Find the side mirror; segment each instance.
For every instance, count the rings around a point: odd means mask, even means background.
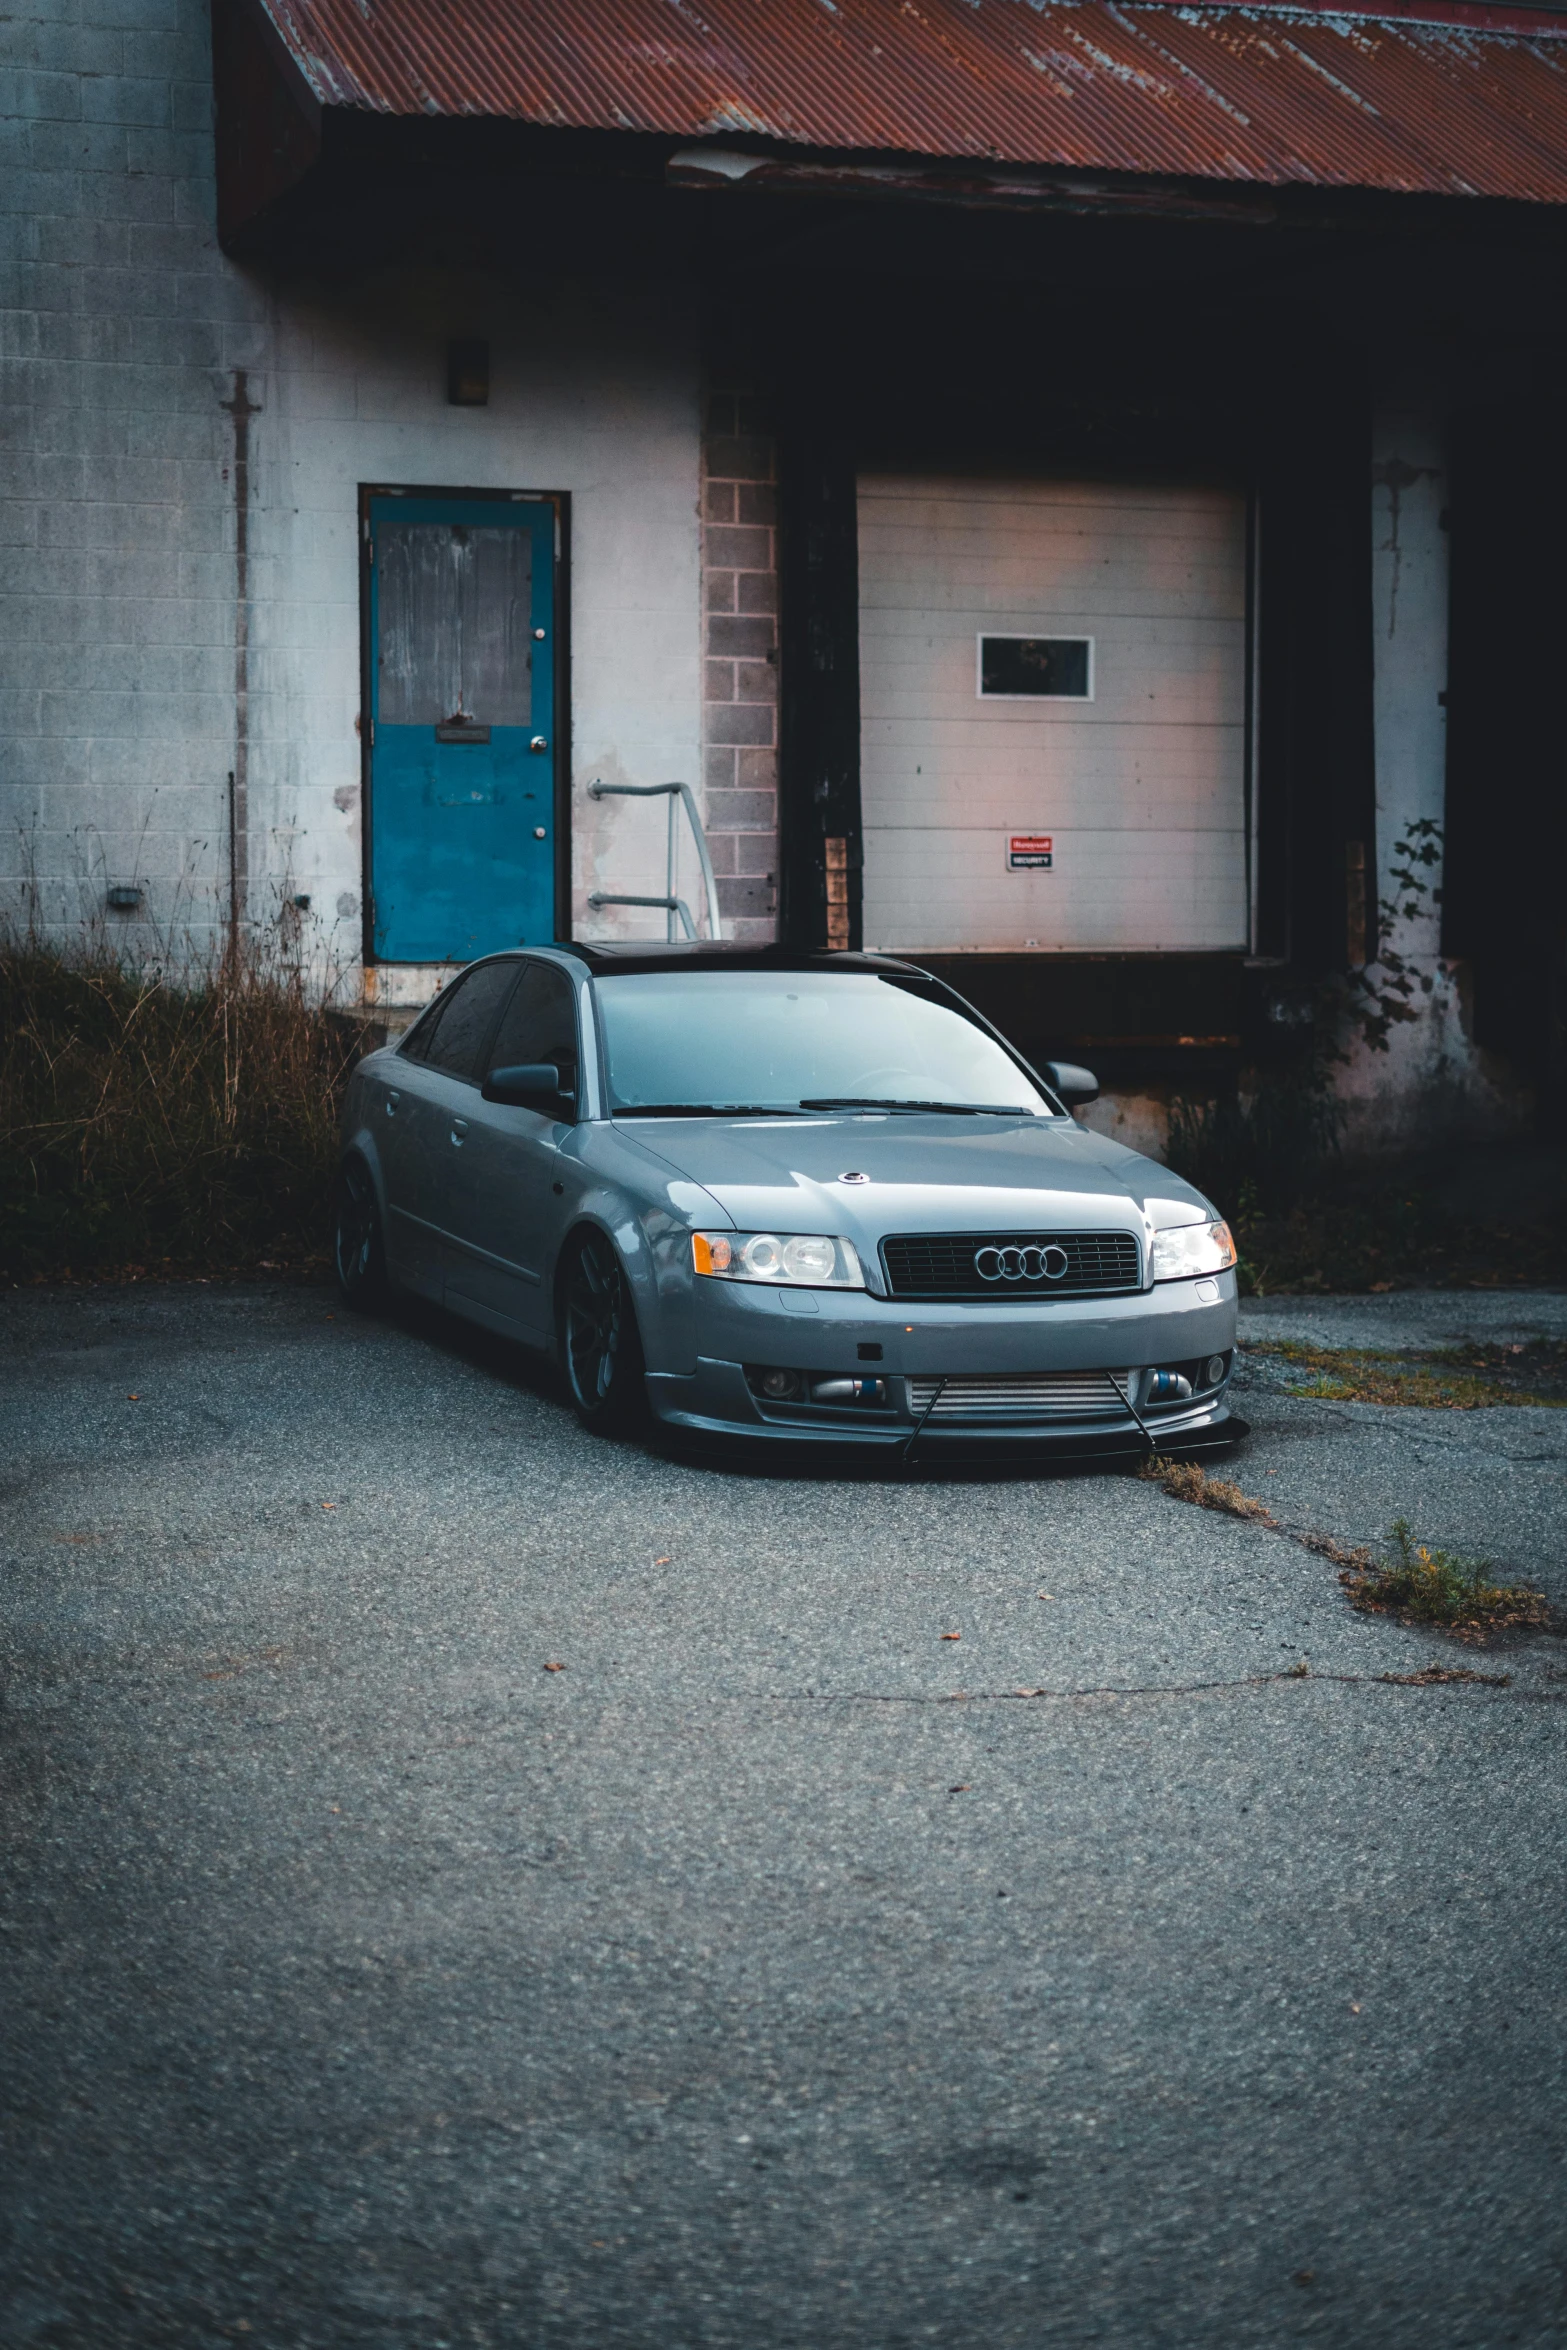
[[[1069,1108],[1096,1099],[1100,1091],[1099,1082],[1093,1073],[1080,1065],[1048,1061],[1042,1064],[1043,1073],[1054,1091]]]
[[[543,1115],[558,1116],[563,1107],[575,1108],[575,1093],[563,1085],[561,1070],[553,1063],[538,1063],[498,1067],[490,1071],[482,1087],[482,1098],[486,1101],[529,1109]]]

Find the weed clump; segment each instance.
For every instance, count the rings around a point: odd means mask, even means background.
[[[1376,1350],[1326,1348],[1274,1339],[1249,1351],[1277,1359],[1310,1375],[1285,1390],[1297,1398],[1457,1410],[1512,1406],[1563,1408],[1567,1395],[1548,1395],[1489,1373],[1490,1363],[1449,1350],[1439,1355],[1407,1361]],[[1509,1371],[1546,1350],[1519,1348],[1504,1363]]]
[[[296,1266],[323,1260],[343,1086],[365,1042],[357,1026],[317,1002],[299,972],[254,953],[230,954],[184,972],[178,986],[159,973],[133,970],[89,938],[74,953],[33,937],[0,934],[0,1278],[15,1282],[75,1275],[237,1271],[270,1261]]]
[[[1321,1060],[1311,1060],[1302,1070],[1261,1080],[1252,1096],[1234,1094],[1203,1101],[1177,1097],[1172,1101],[1165,1161],[1210,1197],[1228,1204],[1238,1216],[1292,1208],[1337,1152],[1343,1119]]]
[[[1391,1551],[1383,1561],[1358,1563],[1344,1569],[1340,1578],[1357,1610],[1395,1615],[1406,1621],[1433,1625],[1468,1634],[1549,1623],[1552,1612],[1543,1594],[1529,1586],[1492,1582],[1489,1563],[1418,1543],[1407,1521],[1399,1518],[1391,1529]]]
[[[1137,1471],[1141,1479],[1157,1483],[1169,1497],[1251,1521],[1271,1526],[1278,1523],[1263,1502],[1247,1495],[1231,1480],[1210,1475],[1196,1462],[1172,1461],[1153,1454]]]

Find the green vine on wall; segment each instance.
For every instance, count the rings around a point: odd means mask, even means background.
[[[1397,923],[1421,920],[1442,903],[1442,890],[1425,877],[1432,867],[1440,867],[1443,853],[1443,827],[1437,819],[1424,817],[1411,820],[1393,846],[1394,863],[1389,874],[1394,894],[1378,900],[1382,941],[1376,961],[1349,976],[1345,1006],[1349,1023],[1370,1050],[1387,1052],[1393,1027],[1419,1018],[1418,996],[1432,993],[1433,973],[1420,971],[1387,940]]]

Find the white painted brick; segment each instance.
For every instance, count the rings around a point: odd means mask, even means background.
[[[84,120],[114,124],[165,129],[170,125],[170,92],[167,80],[156,80],[119,74],[82,76],[79,83],[80,112]]]
[[[17,135],[18,125],[0,125],[0,211],[43,218],[70,214],[80,210],[80,192],[73,175],[37,170],[29,160],[17,161],[13,149],[24,147],[25,141]]]
[[[137,221],[166,221],[176,219],[182,183],[150,175],[118,177],[102,174],[91,187],[89,208],[100,216]],[[199,208],[203,222],[210,212],[210,200],[205,200]]]
[[[14,13],[0,23],[0,60],[14,67],[75,74],[86,73],[112,74],[122,70],[126,46],[123,34],[110,28],[90,27],[71,22],[43,23]]]
[[[210,77],[197,80],[174,80],[169,91],[171,125],[176,131],[197,133],[210,137],[214,119],[214,96]]]
[[[119,125],[35,120],[30,123],[27,141],[27,160],[33,169],[68,173],[81,172],[122,177],[127,170],[127,132]]]
[[[78,121],[82,115],[82,82],[79,73],[22,68],[5,75],[6,88],[0,101],[7,116],[22,120],[41,120]]]
[[[39,321],[35,311],[6,308],[0,315],[0,360],[35,359],[40,352]]]

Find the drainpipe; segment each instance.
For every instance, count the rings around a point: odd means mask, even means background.
[[[228,778],[229,892],[227,958],[231,971],[238,956],[241,927],[247,910],[249,870],[248,752],[249,748],[248,697],[249,639],[248,551],[251,447],[250,419],[261,410],[249,397],[248,370],[236,369],[232,399],[221,404],[234,421],[233,475],[235,508],[235,629],[234,633],[235,765]]]

